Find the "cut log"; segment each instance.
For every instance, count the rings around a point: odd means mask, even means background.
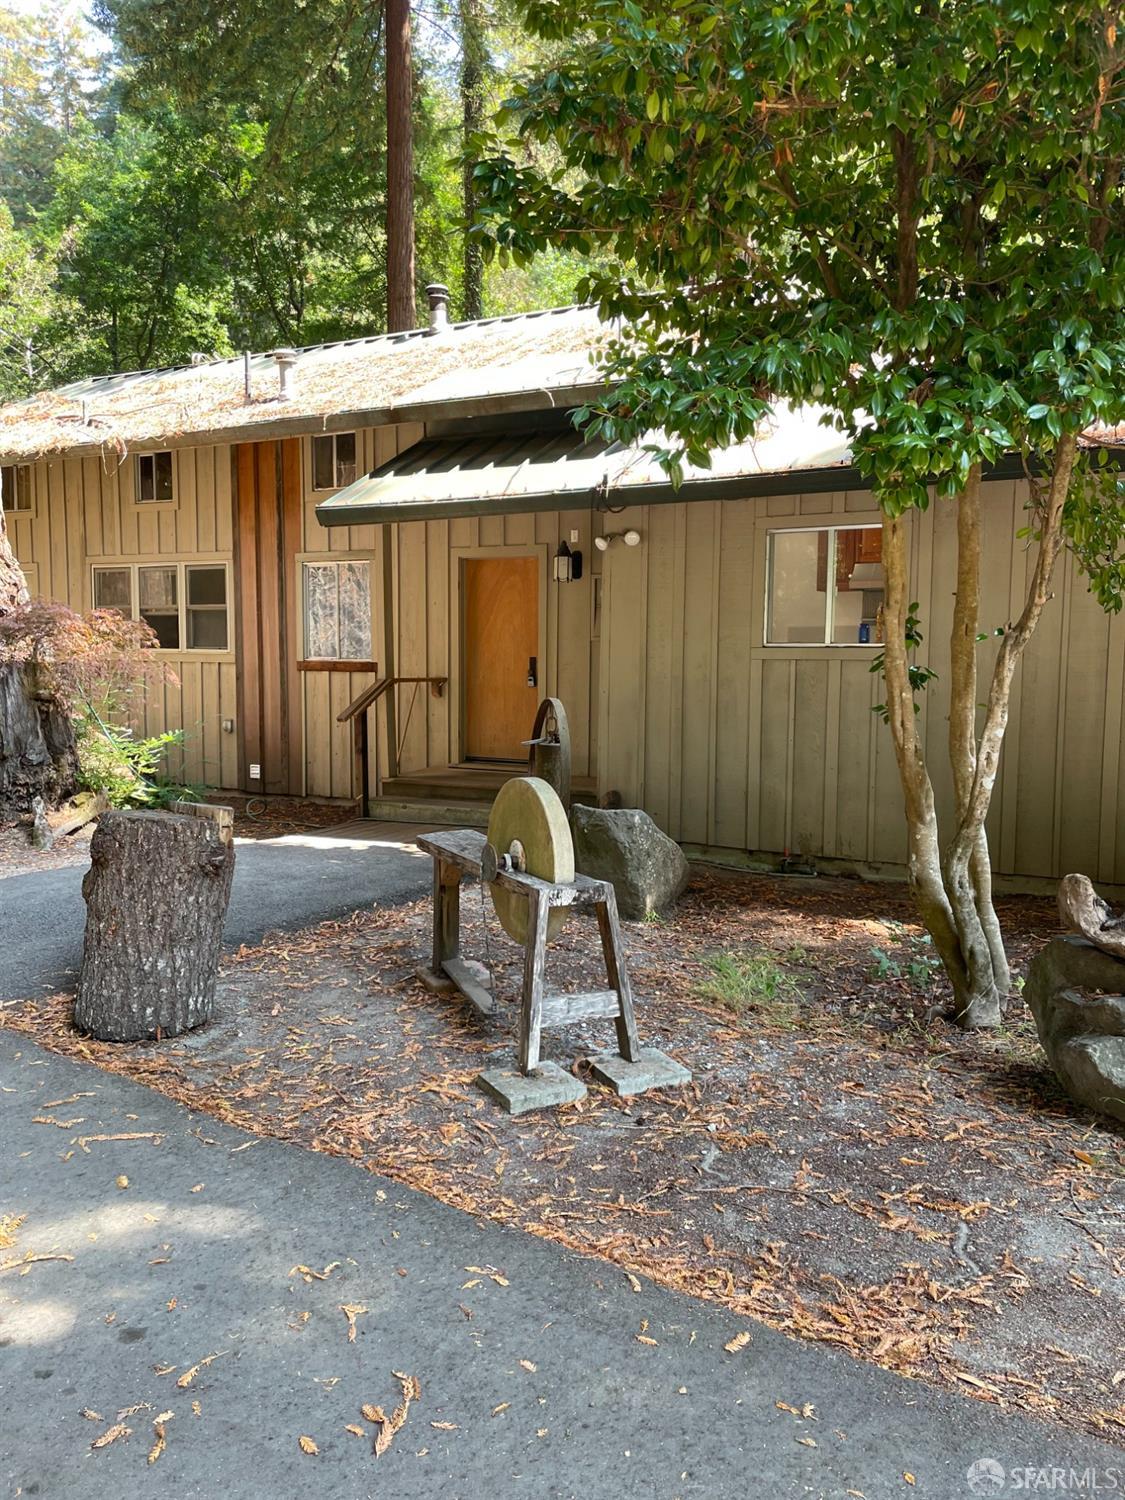
[[[111,811],[103,814],[91,843],[91,866],[82,883],[87,912],[84,953],[75,1009],[75,1025],[102,1040],[131,1041],[176,1036],[212,1018],[219,954],[234,865],[229,809],[215,808],[188,815],[147,811]]]

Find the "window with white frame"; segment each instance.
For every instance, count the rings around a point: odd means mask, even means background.
[[[125,617],[143,621],[154,631],[159,649],[174,651],[225,651],[229,649],[228,570],[225,563],[162,563],[95,566],[93,570],[93,607],[116,610]]]
[[[170,502],[174,500],[174,474],[173,455],[169,450],[136,455],[136,501],[143,504]]]
[[[30,512],[32,508],[31,479],[31,466],[24,464],[3,466],[0,470],[0,501],[5,511],[11,513]]]
[[[313,490],[334,490],[352,483],[356,479],[357,463],[357,437],[354,431],[313,436],[312,444]]]
[[[775,530],[767,533],[766,645],[870,645],[883,640],[884,577],[881,556],[881,526]]]
[[[362,560],[310,561],[302,564],[303,582],[304,652],[306,660],[367,661],[371,659],[372,641],[370,563]]]

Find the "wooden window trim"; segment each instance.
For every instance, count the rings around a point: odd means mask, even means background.
[[[297,610],[296,628],[301,654],[296,663],[298,670],[339,670],[368,671],[377,670],[372,658],[353,659],[332,657],[319,658],[307,656],[307,583],[306,568],[361,563],[368,568],[368,590],[370,606],[369,639],[373,648],[376,636],[376,589],[377,585],[375,559],[365,553],[305,553],[297,556],[296,606]],[[342,663],[337,668],[331,664],[336,662]]]
[[[179,459],[180,450],[155,449],[137,452],[132,455],[130,508],[134,511],[142,513],[160,513],[178,510],[180,502]],[[152,457],[165,452],[171,457],[172,497],[165,500],[141,500],[140,495],[140,463],[142,459]]]
[[[826,639],[820,642],[777,642],[769,640],[772,550],[775,536],[796,534],[815,534],[818,538],[816,590],[825,594],[824,624],[826,637],[832,633],[832,616],[830,604],[836,591],[827,589],[827,550],[831,537],[838,533],[855,533],[872,530],[881,525],[881,517],[875,520],[838,522],[835,518],[822,524],[766,524],[764,528],[763,566],[764,580],[762,599],[762,651],[807,654],[840,651],[865,651],[877,655],[883,648],[883,642],[837,641]],[[839,585],[840,562],[838,557],[836,585]]]
[[[296,661],[296,666],[298,671],[313,672],[317,671],[336,672],[359,672],[378,673],[378,664],[375,660],[313,658]]]
[[[92,607],[98,607],[94,602],[95,574],[104,571],[128,571],[130,576],[130,619],[140,621],[138,570],[149,567],[168,567],[177,569],[177,592],[180,646],[174,649],[154,647],[154,654],[167,659],[187,657],[194,661],[212,660],[229,663],[235,659],[234,636],[234,604],[232,588],[232,564],[228,558],[195,557],[185,558],[148,557],[130,559],[104,558],[90,563],[90,598]],[[187,570],[191,567],[222,568],[225,576],[226,606],[191,606],[197,608],[225,609],[227,616],[227,646],[225,650],[212,647],[194,648],[187,646]]]
[[[310,434],[309,449],[310,479],[310,492],[314,494],[333,494],[359,478],[362,471],[360,462],[361,446],[359,429],[349,430]],[[332,471],[334,480],[338,479],[339,463],[337,454],[339,438],[349,436],[353,439],[355,475],[352,480],[338,481],[329,486],[318,486],[316,482],[316,442],[321,441],[330,441],[332,446]]]
[[[19,508],[11,506],[5,501],[3,507],[5,517],[10,519],[35,520],[37,515],[37,487],[35,483],[34,466],[30,463],[13,463],[0,466],[5,470],[11,470],[17,472],[21,469],[27,471],[27,486],[28,506]]]

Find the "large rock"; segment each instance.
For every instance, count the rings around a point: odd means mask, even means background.
[[[1079,1104],[1120,1121],[1125,1121],[1125,994],[1125,962],[1105,952],[1080,936],[1054,938],[1035,958],[1029,968],[1025,996],[1032,1011],[1043,1047],[1066,1092]]]
[[[660,830],[650,816],[641,809],[601,809],[575,804],[571,814],[577,871],[613,883],[621,916],[634,921],[663,910],[676,901],[688,882],[688,864],[680,847]]]

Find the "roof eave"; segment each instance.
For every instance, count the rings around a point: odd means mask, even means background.
[[[839,466],[750,475],[694,477],[677,488],[669,481],[611,487],[608,494],[599,486],[506,495],[408,501],[399,503],[322,501],[316,508],[317,520],[325,527],[378,524],[502,514],[627,507],[704,501],[749,499],[780,494],[829,492],[866,487],[855,468]]]
[[[294,415],[220,427],[210,427],[171,435],[157,434],[131,444],[132,451],[166,450],[267,440],[364,428],[492,416],[497,414],[577,407],[606,395],[611,388],[607,382],[599,381],[462,398],[418,401],[373,408],[353,408],[329,413]],[[42,459],[102,456],[107,442],[89,442],[44,449],[35,453],[0,447],[0,463],[29,463]]]

